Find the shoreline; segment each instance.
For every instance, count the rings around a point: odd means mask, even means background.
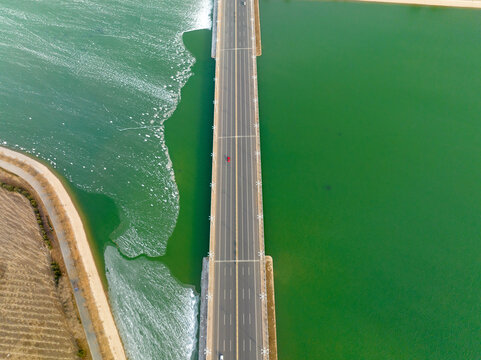
[[[348,2],[355,3],[359,2],[374,3],[392,4],[403,5],[412,5],[432,7],[458,8],[465,9],[481,9],[481,0],[345,0],[333,1],[336,2]],[[308,0],[311,1],[318,1],[320,0]],[[322,0],[319,2],[325,2]]]
[[[428,6],[443,7],[466,8],[477,9],[481,9],[481,1],[475,0],[450,0],[446,1],[440,0],[353,0],[353,2],[364,2],[381,3],[390,4],[413,5]]]
[[[58,239],[68,274],[73,288],[78,280],[79,291],[74,291],[75,297],[93,359],[126,359],[124,348],[117,328],[115,324],[108,300],[93,256],[81,218],[73,202],[64,186],[58,177],[43,164],[25,155],[0,146],[0,167],[17,176],[27,183],[35,192],[36,197],[41,201],[46,209]]]
[[[50,220],[43,205],[31,187],[19,177],[0,168],[0,200],[2,229],[6,232],[0,239],[0,248],[3,252],[0,267],[6,265],[7,271],[2,278],[5,292],[2,297],[3,305],[0,311],[5,317],[0,316],[0,329],[22,326],[22,330],[17,339],[23,344],[19,347],[13,346],[8,337],[1,337],[0,356],[22,356],[37,348],[39,355],[47,353],[51,356],[59,356],[64,359],[65,352],[75,348],[78,357],[87,360],[92,360],[83,328],[57,238],[50,224]],[[41,327],[42,333],[51,335],[54,328],[64,334],[55,340],[57,346],[47,349],[38,347],[42,340],[38,337],[39,323],[38,313],[42,314],[43,319],[54,319],[58,315],[56,326],[47,320]],[[18,236],[15,244],[7,239],[13,232]],[[12,297],[12,290],[21,293],[22,297]],[[43,302],[36,304],[31,304],[39,295]],[[47,278],[42,270],[47,263],[48,271]],[[11,227],[17,220],[22,229]],[[12,307],[19,306],[12,317]],[[28,266],[30,260],[36,266]],[[28,204],[26,210],[24,203]],[[16,212],[16,217],[11,219]],[[7,323],[4,319],[9,318]],[[30,305],[22,308],[26,304]]]

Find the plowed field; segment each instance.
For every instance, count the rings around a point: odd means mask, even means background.
[[[49,251],[42,240],[37,222],[33,211],[27,199],[19,194],[0,189],[0,359],[20,359],[24,360],[39,359],[48,359],[57,360],[77,358],[77,344],[68,324],[64,309],[68,305],[63,305],[59,295],[50,266],[51,262]],[[66,279],[61,280],[59,287],[66,287]]]

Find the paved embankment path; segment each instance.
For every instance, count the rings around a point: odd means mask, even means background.
[[[44,165],[27,156],[0,146],[0,167],[20,177],[34,189],[47,211],[58,239],[70,281],[72,285],[82,323],[84,327],[93,359],[109,359],[122,360],[127,358],[105,293],[93,257],[81,219],[67,191],[59,179]]]

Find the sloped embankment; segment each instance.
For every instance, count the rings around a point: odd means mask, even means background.
[[[53,260],[41,233],[33,208],[25,196],[13,191],[8,191],[0,186],[0,359],[76,359],[79,350],[76,339],[83,336],[81,324],[77,321],[67,279],[59,277],[57,286],[52,269]]]

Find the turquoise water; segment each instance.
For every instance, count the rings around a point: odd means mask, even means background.
[[[3,1],[1,14],[2,52],[1,91],[2,103],[2,140],[11,146],[18,146],[47,160],[73,183],[85,190],[104,193],[112,197],[121,209],[122,223],[114,237],[125,254],[133,256],[143,253],[153,256],[164,254],[167,238],[172,233],[178,213],[178,192],[164,140],[163,123],[171,115],[180,99],[180,90],[188,79],[194,59],[184,47],[181,37],[184,32],[210,26],[210,2],[206,0],[185,2],[125,1],[102,2],[36,1]]]
[[[168,238],[172,233],[179,214],[179,194],[164,137],[164,121],[172,115],[181,97],[181,89],[192,74],[191,69],[195,59],[183,44],[182,36],[186,32],[210,27],[211,2],[207,0],[165,1],[141,1],[119,0],[97,1],[6,1],[0,3],[0,143],[36,155],[47,162],[69,181],[90,225],[99,263],[105,265],[110,297],[129,356],[133,359],[187,359],[194,350],[196,328],[197,295],[194,289],[183,285],[173,278],[166,267],[138,256],[159,256],[165,254]],[[158,341],[145,342],[149,335]],[[143,278],[145,283],[139,283],[136,278]]]
[[[473,359],[481,352],[479,299],[481,294],[480,200],[481,196],[479,97],[481,90],[480,11],[388,5],[261,0],[263,54],[258,61],[266,248],[275,261],[279,359]],[[210,56],[210,30],[210,7],[210,1],[61,1],[3,1],[0,5],[0,143],[39,156],[67,178],[89,225],[98,260],[105,270],[110,300],[131,359],[189,359],[195,352],[200,264],[207,251],[214,63]]]

